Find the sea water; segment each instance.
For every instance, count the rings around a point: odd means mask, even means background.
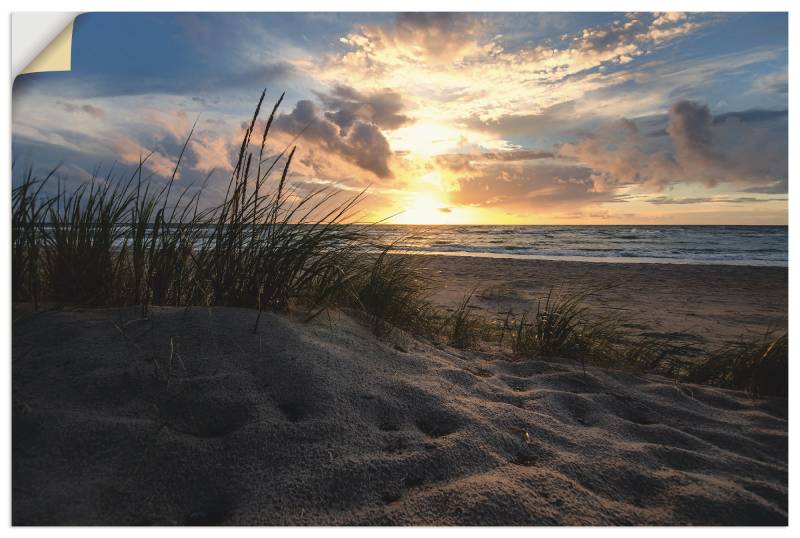
[[[508,226],[488,225],[477,226],[457,225],[379,225],[368,228],[378,244],[394,244],[396,249],[415,253],[514,258],[629,263],[726,264],[762,266],[788,266],[788,226],[666,226],[594,225],[568,226],[538,225]]]

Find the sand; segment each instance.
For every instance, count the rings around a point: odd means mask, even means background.
[[[27,305],[16,305],[13,315],[12,519],[15,525],[39,524],[420,525],[514,525],[787,524],[787,403],[779,399],[751,399],[739,392],[674,383],[658,376],[641,376],[589,367],[585,378],[579,365],[563,360],[517,362],[501,356],[434,346],[399,333],[381,341],[344,314],[334,313],[309,322],[267,313],[253,333],[254,311],[229,308],[154,308],[150,320],[139,319],[138,308],[33,312]]]
[[[626,264],[481,258],[431,255],[422,259],[436,283],[432,299],[444,307],[455,305],[468,290],[477,289],[473,302],[486,316],[504,318],[509,309],[516,313],[536,308],[536,302],[551,289],[580,289],[608,287],[588,297],[586,304],[600,315],[624,318],[632,334],[667,338],[672,342],[712,350],[743,337],[757,337],[769,330],[786,331],[788,326],[788,269],[783,267],[717,266],[662,264]]]

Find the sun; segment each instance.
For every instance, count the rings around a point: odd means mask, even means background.
[[[441,153],[446,153],[453,150],[463,136],[462,132],[452,127],[434,123],[419,122],[412,125],[400,128],[386,135],[394,151],[407,151],[416,156],[429,157]]]
[[[404,198],[402,212],[392,219],[392,223],[403,224],[456,224],[464,221],[463,208],[456,208],[448,207],[447,203],[443,201],[434,192],[409,192]]]

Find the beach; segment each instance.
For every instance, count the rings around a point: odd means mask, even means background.
[[[480,257],[425,255],[422,262],[433,281],[433,300],[442,306],[451,308],[474,289],[473,303],[479,312],[491,318],[503,319],[508,312],[535,311],[539,299],[545,297],[548,292],[594,290],[584,301],[597,315],[622,318],[632,334],[661,337],[707,349],[712,349],[736,341],[743,336],[759,336],[769,330],[786,331],[788,316],[788,269],[784,267],[634,263],[617,263],[527,260]]]
[[[787,524],[788,421],[786,399],[752,397],[742,392],[682,383],[656,375],[599,368],[556,357],[525,361],[495,351],[461,350],[396,331],[379,339],[356,319],[335,310],[306,323],[301,315],[263,314],[254,331],[255,311],[241,308],[152,307],[148,318],[142,318],[139,307],[35,311],[22,303],[13,310],[13,524],[221,524],[304,525],[377,524],[430,525],[678,525]],[[593,299],[593,308],[627,312],[640,324],[632,330],[695,334],[706,343],[721,342],[745,330],[759,331],[786,313],[786,269],[771,268],[590,264],[428,256],[422,260],[439,282],[434,300],[451,307],[470,287],[479,286],[477,304],[487,312],[521,309],[550,285],[623,282]]]

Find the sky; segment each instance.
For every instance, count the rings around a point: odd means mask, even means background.
[[[359,206],[358,220],[414,224],[782,224],[788,223],[788,22],[786,13],[88,13],[75,20],[71,72],[26,74],[15,79],[12,100],[12,146],[16,176],[29,165],[42,174],[58,164],[61,181],[75,186],[98,175],[122,181],[150,151],[145,169],[152,182],[166,182],[192,126],[197,122],[178,173],[177,182],[201,190],[204,204],[220,202],[258,98],[266,87],[265,110],[285,92],[266,145],[267,155],[277,155],[289,145],[298,145],[288,178],[300,194],[325,186],[349,197],[367,187],[367,196]]]

